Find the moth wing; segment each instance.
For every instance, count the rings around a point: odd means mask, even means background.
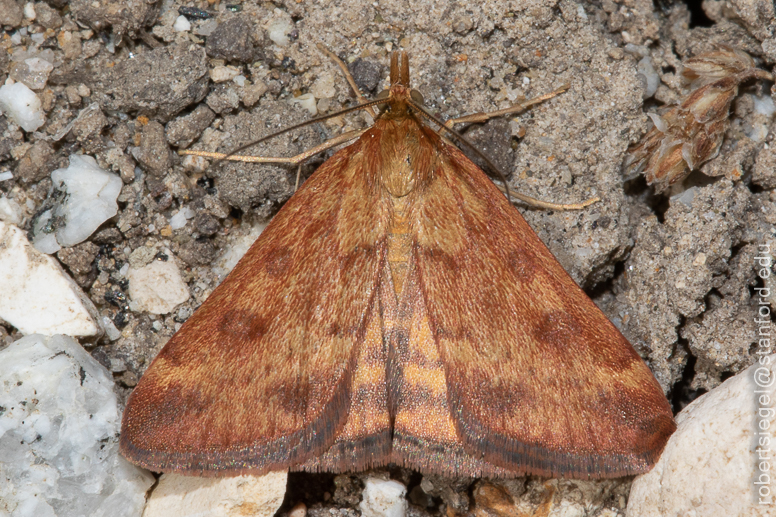
[[[622,335],[569,276],[526,222],[483,172],[454,147],[440,143],[440,162],[417,208],[414,257],[429,324],[445,368],[448,403],[466,452],[512,472],[565,477],[613,477],[647,471],[656,460],[675,426],[669,404],[648,367]]]
[[[362,172],[362,156],[357,143],[331,157],[290,199],[227,278],[177,332],[156,357],[130,397],[122,422],[121,450],[130,460],[152,470],[205,475],[225,475],[287,468],[324,452],[333,442],[345,423],[350,405],[350,387],[360,346],[373,323],[379,277],[383,269],[388,218],[381,196]]]

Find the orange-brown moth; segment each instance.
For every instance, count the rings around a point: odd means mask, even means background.
[[[573,281],[517,211],[486,175],[454,146],[425,125],[410,98],[408,57],[403,53],[393,53],[388,107],[359,139],[327,160],[283,207],[234,270],[161,350],[131,395],[122,420],[121,451],[130,461],[152,470],[204,476],[223,476],[285,469],[342,472],[396,464],[439,475],[503,477],[527,474],[579,478],[605,478],[645,472],[654,464],[675,427],[670,406],[648,367],[615,327]]]

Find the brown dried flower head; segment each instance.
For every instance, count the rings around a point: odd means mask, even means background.
[[[772,75],[755,67],[755,61],[744,52],[723,45],[716,50],[685,60],[682,73],[691,90],[678,105],[668,106],[655,113],[647,113],[655,124],[637,145],[630,147],[624,162],[625,172],[630,175],[643,172],[649,184],[654,186],[658,193],[685,178],[690,172],[717,155],[721,146],[728,122],[729,110],[741,83],[754,78],[773,80]]]

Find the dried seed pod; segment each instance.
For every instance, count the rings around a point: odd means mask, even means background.
[[[744,52],[728,47],[721,47],[714,51],[684,61],[682,75],[691,85],[692,89],[679,104],[648,114],[655,124],[639,143],[629,149],[624,162],[624,169],[629,176],[643,171],[649,184],[654,186],[658,193],[686,177],[691,171],[717,155],[721,146],[727,126],[730,107],[738,92],[739,84],[754,78],[773,80],[772,75],[755,67],[754,60]]]
[[[689,81],[695,82],[699,80],[705,82],[711,81],[736,74],[751,68],[755,68],[755,62],[749,55],[744,52],[722,44],[717,50],[702,54],[692,58],[687,59],[683,64],[682,76]]]

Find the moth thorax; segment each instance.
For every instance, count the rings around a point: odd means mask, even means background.
[[[388,192],[395,198],[402,198],[409,194],[415,187],[415,182],[416,176],[414,173],[410,157],[408,153],[406,156],[396,155],[392,156],[383,171],[383,184]]]

